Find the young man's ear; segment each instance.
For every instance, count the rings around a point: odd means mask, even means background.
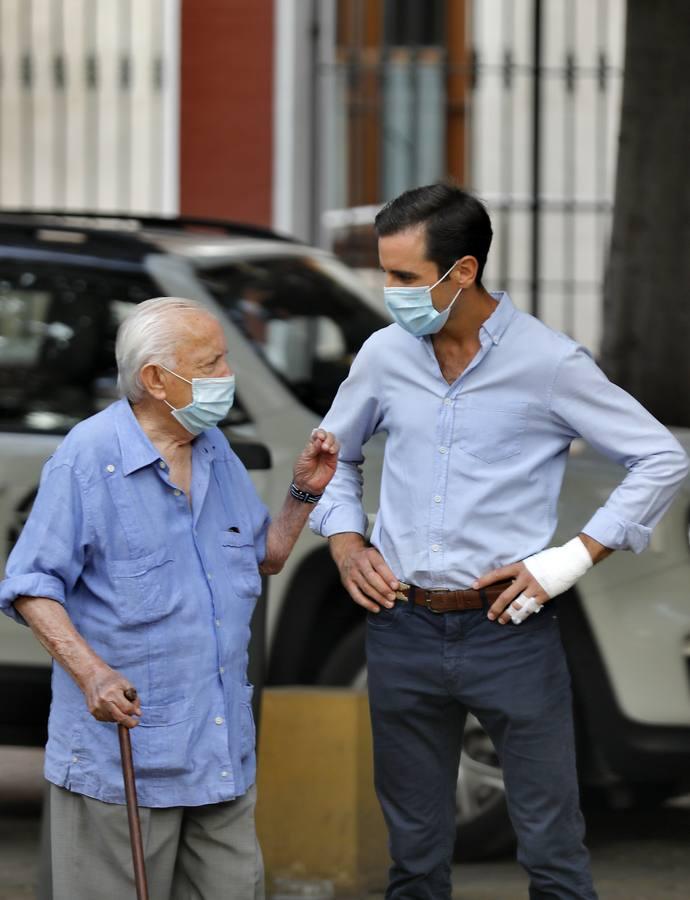
[[[475,257],[467,255],[459,259],[456,265],[450,274],[451,279],[464,289],[471,287],[475,284],[478,272],[478,263]]]

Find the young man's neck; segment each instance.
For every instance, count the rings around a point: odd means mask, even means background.
[[[482,287],[475,285],[464,290],[457,299],[447,323],[440,333],[445,338],[462,344],[472,340],[477,339],[481,325],[491,316],[499,303]]]

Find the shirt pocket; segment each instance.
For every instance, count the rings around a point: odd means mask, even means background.
[[[528,402],[486,404],[466,399],[458,409],[459,420],[456,430],[459,446],[461,450],[487,463],[494,463],[518,455],[522,449],[523,436],[527,425]]]
[[[151,778],[166,778],[183,775],[190,772],[194,766],[195,750],[197,746],[196,721],[184,700],[170,704],[158,706],[142,706],[142,714],[139,724],[132,732],[132,741],[137,773]]]
[[[259,596],[261,589],[261,579],[253,540],[249,533],[224,530],[220,534],[220,550],[231,586],[237,595],[254,599]]]
[[[173,558],[166,548],[161,548],[151,553],[134,559],[108,561],[108,568],[116,593],[116,612],[124,623],[130,625],[151,623],[159,619],[169,611],[174,603],[173,590]]]

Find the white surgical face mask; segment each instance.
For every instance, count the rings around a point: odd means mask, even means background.
[[[194,378],[190,381],[164,366],[161,367],[178,378],[192,385],[192,402],[186,406],[179,409],[174,408],[166,399],[166,404],[170,407],[172,414],[183,427],[193,435],[198,435],[203,431],[213,427],[226,417],[234,402],[235,382],[235,375],[212,378]]]
[[[437,282],[430,286],[396,287],[384,287],[384,299],[386,307],[396,322],[407,331],[415,336],[428,335],[440,331],[446,323],[456,299],[462,291],[461,287],[457,292],[446,309],[440,312],[432,305],[431,292],[454,269],[456,262],[450,268]]]

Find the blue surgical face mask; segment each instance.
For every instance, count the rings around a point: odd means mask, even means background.
[[[176,409],[165,399],[166,404],[170,407],[172,414],[181,425],[193,435],[198,435],[203,431],[213,427],[226,417],[233,404],[235,389],[235,375],[212,378],[194,378],[190,381],[162,365],[161,367],[178,378],[192,385],[192,402],[183,408]]]
[[[457,292],[446,309],[439,311],[432,305],[431,292],[453,269],[457,263],[454,263],[446,273],[434,284],[430,286],[396,287],[384,287],[384,298],[385,304],[392,317],[400,326],[413,335],[418,337],[435,333],[441,330],[447,321],[453,306],[462,289]]]

